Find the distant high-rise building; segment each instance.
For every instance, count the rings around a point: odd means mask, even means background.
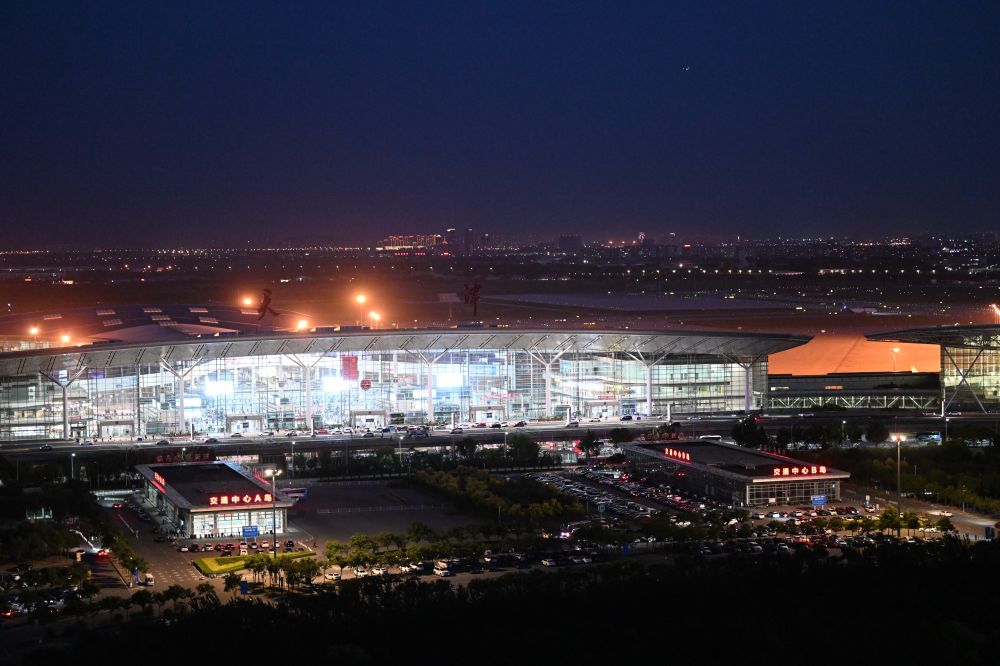
[[[464,232],[464,254],[471,254],[475,248],[475,245],[473,233],[473,228],[466,228]]]
[[[453,228],[447,228],[445,235],[445,241],[446,245],[450,246],[449,250],[452,254],[459,252],[459,243],[457,229]]]
[[[444,238],[439,234],[418,234],[414,235],[396,235],[390,236],[379,242],[378,249],[385,251],[434,250],[444,243]]]

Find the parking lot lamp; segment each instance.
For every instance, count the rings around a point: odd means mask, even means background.
[[[270,469],[265,471],[265,475],[271,477],[272,493],[272,556],[276,561],[277,553],[276,510],[277,495],[276,492],[276,479],[281,473],[280,469]]]

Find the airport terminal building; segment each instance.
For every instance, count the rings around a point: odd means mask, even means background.
[[[652,414],[732,413],[763,408],[768,396],[767,355],[806,343],[808,337],[774,334],[476,328],[394,330],[326,330],[263,333],[221,332],[181,335],[172,327],[169,337],[136,340],[110,332],[106,340],[82,346],[22,350],[0,354],[0,439],[131,437],[314,429],[324,427],[435,423]]]
[[[664,472],[670,479],[670,483],[685,488],[694,493],[740,507],[765,507],[771,505],[797,505],[840,501],[841,483],[849,478],[849,473],[822,465],[800,461],[787,457],[716,441],[696,440],[625,444],[623,450],[631,465],[646,473]]]
[[[871,340],[934,344],[940,346],[941,360],[940,389],[943,411],[956,409],[977,412],[1000,412],[1000,325],[975,325],[971,326],[948,326],[912,329],[866,336]]]

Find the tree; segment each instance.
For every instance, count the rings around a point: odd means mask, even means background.
[[[479,447],[478,443],[470,437],[465,437],[457,442],[456,447],[458,455],[463,459],[468,461],[474,459]]]
[[[857,423],[852,421],[852,422],[846,425],[844,429],[844,434],[847,440],[852,443],[861,441],[863,434],[863,428]]]
[[[900,518],[902,526],[911,531],[920,527],[920,518],[915,512],[903,512]]]
[[[878,526],[880,530],[893,529],[899,530],[901,526],[900,514],[895,506],[889,504],[882,512],[878,520]]]
[[[508,438],[508,447],[511,451],[513,457],[517,460],[523,462],[535,462],[538,457],[540,448],[538,444],[526,436],[519,434]]]
[[[614,444],[620,444],[632,441],[635,436],[635,434],[630,428],[612,428],[609,433],[609,437]]]
[[[204,608],[218,606],[219,602],[218,596],[213,585],[208,582],[202,582],[197,585],[196,590],[197,595],[196,600],[199,608]]]
[[[147,608],[154,602],[153,593],[148,590],[144,589],[134,592],[130,599],[132,603],[140,607],[144,614]]]
[[[943,516],[938,519],[935,526],[937,527],[937,529],[944,533],[952,532],[956,529],[948,516]]]
[[[581,451],[583,451],[587,459],[589,459],[593,453],[600,449],[600,443],[593,431],[588,430],[584,436],[580,440],[578,445]]]
[[[240,585],[243,579],[239,573],[232,572],[225,575],[224,580],[224,592],[234,592],[240,588]]]
[[[890,433],[888,427],[883,423],[879,421],[874,421],[865,428],[865,438],[868,442],[875,443],[880,443],[888,440]]]

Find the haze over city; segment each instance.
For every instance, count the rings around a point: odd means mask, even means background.
[[[1000,11],[996,3],[792,3],[477,3],[401,6],[396,3],[86,3],[6,3],[0,12],[4,133],[0,185],[1,244],[7,248],[235,246],[293,240],[344,245],[371,243],[393,232],[425,233],[448,227],[490,228],[517,236],[581,233],[588,239],[673,231],[701,237],[853,234],[866,238],[938,231],[995,229],[1000,147],[993,125],[1000,107],[1000,50],[993,31]]]

